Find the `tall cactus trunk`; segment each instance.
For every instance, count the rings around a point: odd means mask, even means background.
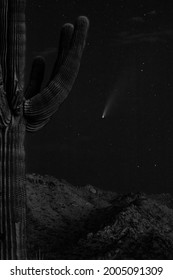
[[[25,158],[24,147],[25,125],[21,124],[18,124],[11,127],[1,128],[0,133],[0,154],[1,162],[0,160],[1,168],[0,178],[1,196],[1,207],[0,211],[1,233],[1,259],[26,259],[26,215],[26,199],[24,177],[25,179]]]
[[[31,73],[29,85],[24,93],[25,42],[25,0],[0,0],[0,259],[26,259],[26,200],[25,177],[25,156],[24,147],[25,131],[34,132],[41,128],[48,122],[50,118],[58,109],[60,105],[68,95],[73,85],[77,75],[84,46],[89,23],[87,17],[79,17],[76,22],[75,27],[71,24],[65,24],[62,30],[57,58],[51,77],[50,81],[47,86],[40,93],[41,84],[43,80],[44,68],[44,61],[41,57],[37,57],[34,61]]]
[[[0,127],[0,192],[1,196],[0,215],[0,228],[1,240],[0,244],[1,250],[1,259],[26,259],[26,228],[26,194],[24,182],[25,171],[24,148],[25,124],[19,111],[24,83],[24,75],[25,42],[25,1],[9,0],[1,0],[0,9],[1,16],[0,21],[0,62],[1,66],[0,101],[1,112]]]

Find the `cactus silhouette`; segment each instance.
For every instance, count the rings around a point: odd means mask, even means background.
[[[58,109],[60,105],[68,95],[73,85],[78,73],[81,58],[85,43],[89,23],[87,18],[83,16],[79,17],[74,26],[71,24],[65,24],[62,28],[57,57],[50,80],[45,88],[41,91],[41,86],[43,79],[45,65],[44,64],[44,59],[40,57],[36,57],[33,63],[28,87],[24,90],[25,49],[26,34],[25,27],[25,12],[26,0],[1,0],[0,3],[0,255],[1,259],[26,259],[26,200],[25,177],[25,159],[24,140],[26,131],[34,132],[42,128],[48,122],[50,118]]]

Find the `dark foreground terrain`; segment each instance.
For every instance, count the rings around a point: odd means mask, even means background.
[[[129,193],[125,195],[121,195],[116,193],[103,191],[90,185],[83,187],[75,187],[63,180],[58,180],[49,176],[31,175],[27,175],[27,237],[28,259],[173,259],[173,197],[169,194],[148,195],[140,193]]]

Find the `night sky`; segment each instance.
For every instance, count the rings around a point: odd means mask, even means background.
[[[27,5],[27,56],[26,79],[28,81],[29,73],[34,56],[41,55],[45,57],[47,67],[45,77],[45,84],[49,77],[56,55],[60,30],[62,25],[67,22],[74,22],[79,15],[86,15],[90,21],[90,27],[86,46],[78,76],[72,91],[59,110],[45,128],[34,134],[27,134],[26,146],[27,172],[52,175],[58,178],[63,178],[73,184],[81,186],[89,184],[105,189],[123,193],[141,191],[148,193],[173,192],[173,6],[172,1],[134,0],[37,0],[30,0]]]

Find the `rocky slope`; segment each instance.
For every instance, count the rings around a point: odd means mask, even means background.
[[[108,191],[106,192],[90,185],[83,187],[72,186],[72,185],[63,180],[58,180],[49,176],[42,176],[33,174],[27,176],[27,213],[28,259],[34,259],[38,258],[49,259],[173,259],[173,200],[172,196],[168,194],[150,195],[139,193],[131,193],[122,195]]]

